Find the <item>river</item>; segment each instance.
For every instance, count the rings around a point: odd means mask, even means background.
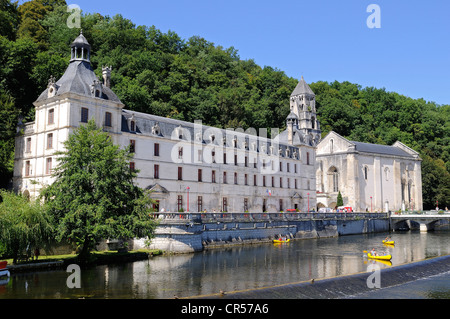
[[[152,257],[147,260],[118,265],[100,266],[81,270],[81,288],[69,289],[66,284],[67,279],[70,274],[63,270],[13,274],[6,285],[0,285],[0,299],[52,299],[75,298],[118,299],[166,299],[176,297],[189,297],[257,288],[357,273],[367,271],[368,261],[363,251],[374,249],[391,253],[393,257],[390,263],[376,263],[382,268],[423,260],[428,258],[450,254],[450,229],[423,233],[412,231],[391,233],[392,238],[396,241],[395,247],[383,246],[382,241],[389,233],[370,234],[303,240],[295,240],[285,244],[263,244],[244,246],[236,246],[190,254]],[[440,277],[428,278],[414,282],[423,288],[418,288],[413,284],[383,289],[383,298],[404,298],[410,295],[414,298],[437,298],[450,296],[450,272]],[[359,298],[378,298],[375,290],[372,295],[368,294],[352,297]]]

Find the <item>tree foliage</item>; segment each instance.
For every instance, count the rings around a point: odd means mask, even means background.
[[[27,248],[31,250],[45,247],[51,242],[53,234],[53,228],[49,217],[46,213],[44,207],[37,201],[33,202],[29,202],[27,198],[0,189],[1,204],[0,202],[0,242],[5,250],[5,255],[12,256],[15,264],[19,255],[25,253]]]
[[[120,15],[112,17],[94,13],[83,13],[81,21],[83,33],[90,42],[92,49],[91,61],[97,75],[101,78],[101,66],[110,64],[113,68],[111,87],[128,109],[187,121],[202,120],[204,124],[225,128],[229,127],[256,128],[284,128],[286,117],[289,113],[289,97],[299,80],[287,76],[283,71],[267,66],[261,67],[252,60],[241,60],[235,47],[224,48],[197,36],[182,40],[174,31],[163,33],[154,26],[137,26],[131,21]],[[427,207],[438,198],[444,198],[443,205],[448,205],[448,178],[450,170],[449,130],[450,106],[406,97],[399,94],[371,87],[363,88],[359,85],[347,82],[319,82],[310,84],[317,98],[318,116],[324,135],[333,129],[343,136],[352,140],[390,145],[398,140],[418,151],[424,159],[423,179],[430,182],[438,167],[441,174],[435,181],[439,184],[424,183],[424,201]],[[70,58],[69,46],[79,33],[79,29],[68,29],[66,22],[69,15],[64,1],[31,0],[18,6],[9,0],[1,0],[0,43],[0,88],[13,99],[18,112],[9,113],[15,124],[20,113],[27,120],[33,120],[34,113],[32,103],[46,87],[50,76],[61,77]]]
[[[137,176],[135,171],[130,170],[129,162],[133,155],[127,150],[122,150],[112,142],[108,134],[96,127],[95,123],[92,119],[86,126],[82,126],[75,131],[64,144],[66,151],[54,154],[58,156],[58,165],[54,172],[55,181],[41,192],[42,198],[46,199],[48,211],[56,227],[56,240],[68,239],[70,243],[75,243],[80,249],[80,257],[85,258],[98,240],[108,238],[122,239],[152,237],[155,222],[149,217],[151,199],[142,189],[135,185],[133,179]]]

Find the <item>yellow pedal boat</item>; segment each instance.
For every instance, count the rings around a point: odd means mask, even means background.
[[[287,239],[275,239],[274,238],[273,243],[287,243],[291,240],[289,238]]]
[[[372,259],[385,260],[389,261],[393,258],[392,257],[391,255],[377,256],[372,256],[371,253],[368,253],[368,258]]]
[[[392,241],[383,240],[383,243],[389,245],[394,245],[395,243],[395,241],[391,240]]]

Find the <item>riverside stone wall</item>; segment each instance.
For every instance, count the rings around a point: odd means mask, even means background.
[[[353,220],[325,220],[315,219],[291,221],[273,221],[237,222],[208,222],[192,223],[169,222],[161,223],[157,228],[149,248],[162,250],[174,253],[190,253],[218,247],[224,247],[229,245],[254,244],[270,242],[279,236],[287,236],[293,240],[330,237],[357,234],[389,231],[389,219],[362,218]],[[145,241],[141,239],[135,239],[133,243],[133,249],[145,248]]]

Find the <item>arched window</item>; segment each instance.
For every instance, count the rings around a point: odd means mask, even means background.
[[[330,168],[328,172],[329,177],[329,181],[330,189],[332,192],[338,192],[339,190],[339,186],[338,177],[339,177],[337,168],[333,166],[333,167]]]

